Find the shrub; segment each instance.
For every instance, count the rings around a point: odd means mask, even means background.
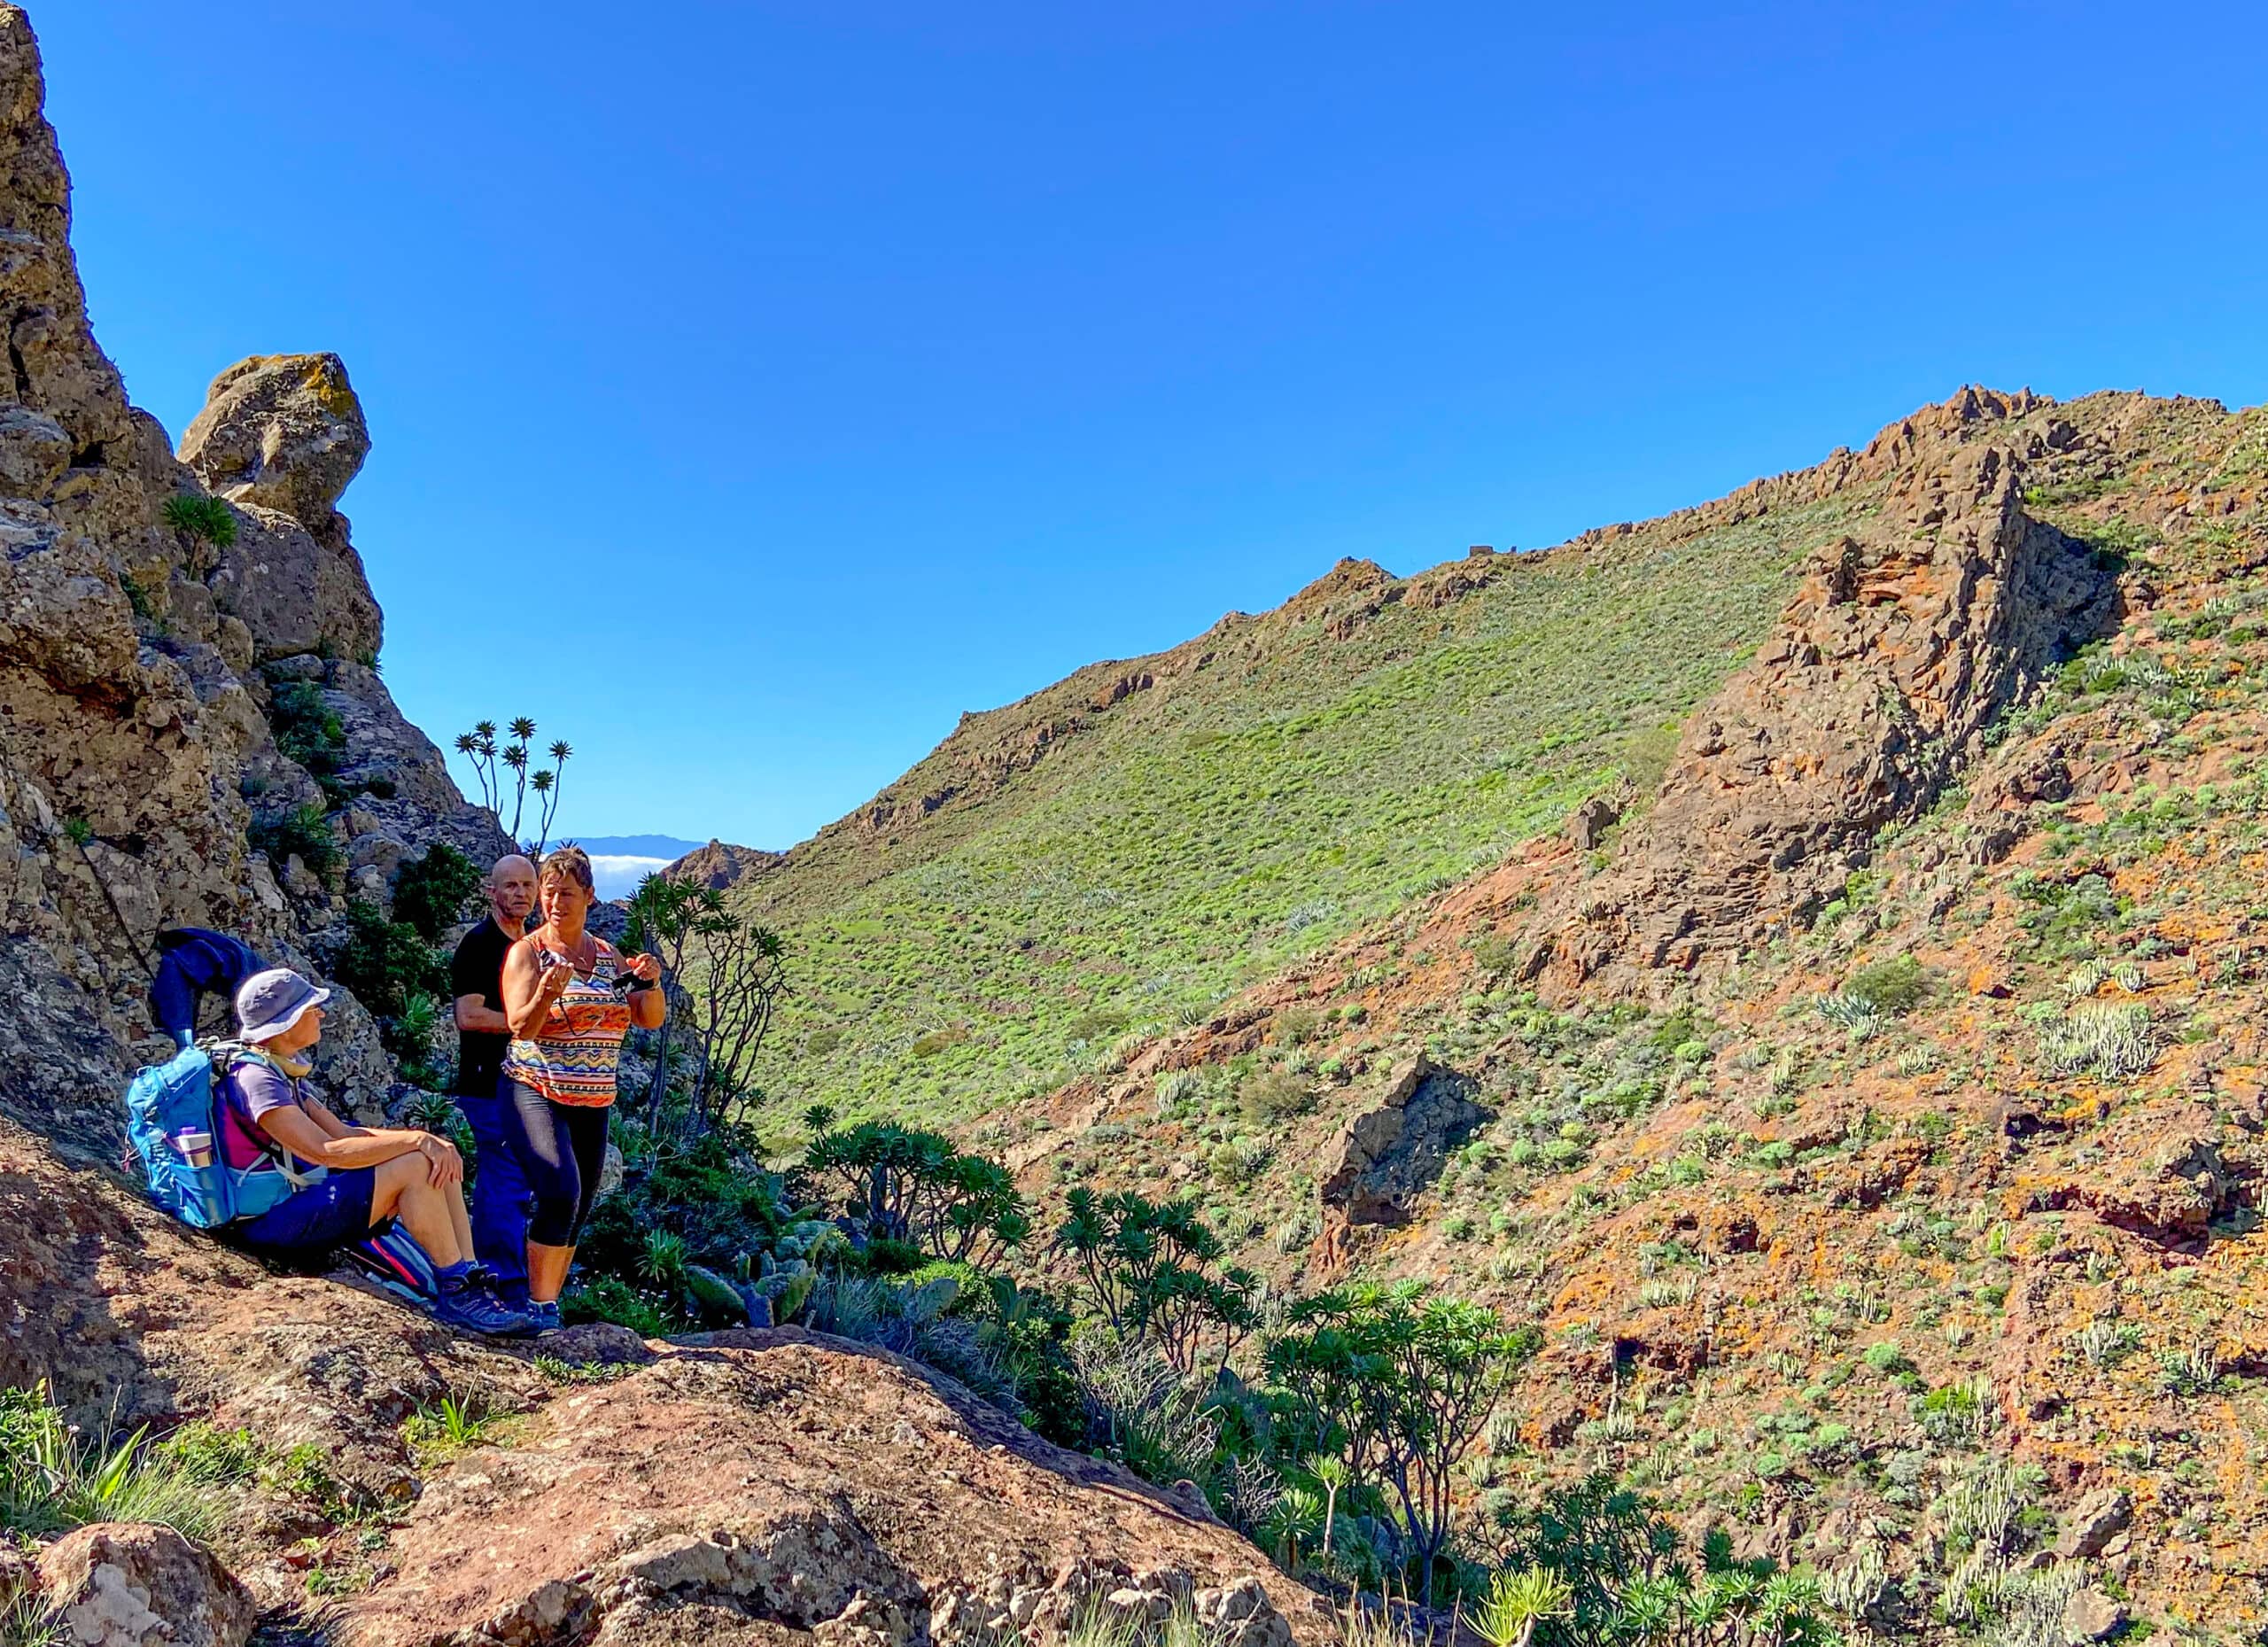
[[[834,1181],[843,1189],[844,1211],[864,1224],[867,1235],[915,1242],[936,1260],[990,1262],[1029,1236],[1032,1225],[1021,1195],[1006,1168],[984,1157],[957,1153],[942,1135],[870,1120],[837,1130],[820,1130],[806,1149],[804,1169]]]
[[[1246,1078],[1239,1088],[1239,1100],[1247,1113],[1257,1121],[1279,1122],[1310,1111],[1315,1106],[1315,1094],[1309,1084],[1287,1068],[1262,1070]]]
[[[393,905],[396,919],[410,925],[427,941],[438,944],[463,917],[470,902],[484,882],[483,872],[454,845],[439,841],[419,858],[404,863],[397,873],[393,887]]]
[[[2083,1001],[2062,1019],[2041,1025],[2039,1035],[2040,1055],[2050,1068],[2062,1074],[2091,1073],[2104,1080],[2124,1080],[2145,1073],[2156,1060],[2155,1037],[2148,1006],[2140,1003],[2101,1004]]]
[[[1670,1643],[1691,1639],[1799,1647],[1826,1647],[1837,1635],[1818,1614],[1823,1604],[1817,1582],[1807,1574],[1779,1570],[1770,1558],[1735,1559],[1729,1535],[1719,1529],[1705,1540],[1697,1571],[1678,1559],[1679,1534],[1654,1503],[1602,1472],[1526,1509],[1505,1508],[1499,1511],[1497,1538],[1505,1566],[1533,1604],[1528,1610],[1483,1608],[1484,1625],[1533,1628],[1533,1640],[1559,1647],[1602,1647],[1605,1643]]]
[[[277,684],[272,695],[268,718],[279,752],[305,769],[314,778],[334,806],[342,804],[350,791],[335,777],[344,764],[347,741],[339,717],[326,704],[320,688],[311,680],[291,680]]]
[[[1821,995],[1815,998],[1814,1008],[1821,1018],[1845,1031],[1854,1043],[1869,1039],[1881,1027],[1884,1014],[1869,1000],[1847,993],[1839,992]]]
[[[625,1326],[645,1337],[663,1337],[677,1326],[652,1301],[641,1295],[624,1280],[610,1275],[596,1275],[566,1290],[561,1297],[563,1317],[570,1324],[599,1320]]]
[[[1132,1345],[1152,1344],[1182,1373],[1189,1372],[1214,1348],[1220,1366],[1256,1325],[1256,1278],[1242,1270],[1217,1268],[1224,1245],[1187,1200],[1156,1204],[1130,1191],[1099,1197],[1083,1185],[1067,1195],[1068,1217],[1057,1234],[1056,1247],[1074,1259],[1089,1301],[1116,1335]]]
[[[348,934],[331,960],[331,976],[353,991],[366,1007],[381,1017],[400,1018],[408,1008],[411,995],[422,994],[437,998],[447,996],[447,971],[432,945],[409,922],[387,920],[378,908],[366,900],[354,899],[346,907]]]
[[[933,1030],[918,1037],[910,1045],[909,1051],[915,1058],[927,1058],[969,1040],[969,1032],[965,1026],[953,1025]]]
[[[1235,1138],[1222,1143],[1208,1157],[1208,1170],[1217,1182],[1231,1186],[1241,1186],[1253,1181],[1263,1171],[1272,1154],[1266,1146],[1255,1140]]]
[[[1993,1393],[1989,1377],[1980,1377],[1967,1382],[1930,1390],[1914,1400],[1913,1413],[1927,1435],[1942,1445],[1972,1448],[1980,1445],[1993,1426],[1995,1414]]]
[[[1909,953],[1855,969],[1844,985],[1843,995],[1864,1002],[1880,1014],[1899,1018],[1913,1011],[1926,999],[1934,983],[1930,973]]]
[[[1182,1068],[1166,1071],[1158,1076],[1154,1084],[1155,1108],[1159,1115],[1163,1115],[1196,1099],[1202,1092],[1202,1079],[1195,1069]]]
[[[341,849],[326,809],[321,803],[310,801],[279,817],[255,822],[248,832],[249,843],[280,868],[291,856],[298,856],[309,870],[320,877],[327,877],[341,862]]]
[[[741,1128],[721,1129],[656,1157],[643,1146],[641,1130],[617,1119],[615,1131],[631,1167],[623,1189],[596,1204],[585,1231],[578,1262],[590,1273],[609,1275],[635,1291],[649,1238],[659,1231],[682,1239],[686,1259],[723,1273],[742,1273],[801,1225],[780,1176],[765,1170],[757,1142]],[[656,1309],[675,1309],[674,1295],[659,1298]]]
[[[1322,1026],[1321,1015],[1314,1007],[1301,1004],[1295,1004],[1280,1008],[1273,1016],[1273,1037],[1278,1045],[1293,1047],[1303,1045],[1313,1038]]]
[[[237,533],[235,515],[222,500],[186,493],[177,493],[167,498],[160,509],[161,517],[167,525],[188,536],[225,549],[235,542]]]
[[[1893,1341],[1883,1340],[1868,1346],[1862,1353],[1862,1358],[1867,1365],[1875,1371],[1887,1375],[1893,1375],[1912,1371],[1914,1363]]]

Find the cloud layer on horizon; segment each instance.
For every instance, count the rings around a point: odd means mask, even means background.
[[[610,900],[630,896],[644,878],[666,867],[671,859],[619,854],[592,854],[591,860],[595,890],[600,898]]]

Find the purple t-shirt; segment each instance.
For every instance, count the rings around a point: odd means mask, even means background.
[[[255,1124],[264,1116],[281,1108],[299,1107],[299,1084],[266,1062],[247,1060],[237,1064],[222,1085],[226,1101],[222,1118],[221,1160],[229,1169],[240,1171],[251,1167],[271,1171],[276,1169],[267,1146],[273,1141]],[[310,1169],[311,1164],[293,1158],[295,1170]]]

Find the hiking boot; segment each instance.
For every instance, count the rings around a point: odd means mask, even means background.
[[[557,1301],[532,1301],[526,1306],[525,1314],[531,1324],[530,1331],[535,1334],[560,1330],[564,1325]]]
[[[525,1278],[509,1279],[484,1263],[476,1261],[470,1264],[466,1275],[467,1285],[482,1288],[501,1307],[509,1313],[526,1314],[528,1304]]]
[[[485,1287],[467,1285],[440,1294],[434,1301],[434,1317],[445,1325],[459,1330],[488,1336],[516,1337],[525,1336],[536,1330],[528,1315],[504,1308]]]

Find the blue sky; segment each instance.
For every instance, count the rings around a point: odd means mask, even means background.
[[[2070,396],[2102,385],[2268,400],[2267,25],[2255,8],[2048,4],[1512,7],[1467,4],[1039,5],[437,3],[315,8],[266,0],[30,0],[77,198],[77,242],[97,332],[142,403],[178,435],[217,369],[251,352],[338,350],[365,400],[377,445],[346,504],[388,620],[385,672],[406,711],[440,742],[478,718],[526,713],[576,745],[562,822],[585,835],[651,831],[782,847],[864,801],[974,710],[1010,701],[1087,662],[1168,647],[1231,610],[1270,607],[1346,554],[1412,571],[1483,543],[1542,546],[1596,523],[1654,515],[1817,457],[1970,380]]]

